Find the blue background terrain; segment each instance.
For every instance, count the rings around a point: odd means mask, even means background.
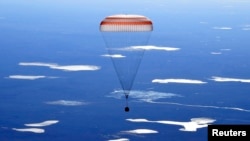
[[[36,1],[30,0],[14,0],[10,1],[2,0],[0,6],[0,114],[0,141],[7,141],[67,141],[72,140],[76,141],[89,140],[137,140],[178,141],[182,140],[189,141],[207,141],[207,128],[201,128],[191,132],[179,130],[181,126],[175,125],[152,123],[137,123],[131,122],[125,119],[146,119],[154,121],[164,120],[171,121],[188,122],[193,118],[210,118],[216,120],[213,124],[250,124],[250,110],[249,98],[250,84],[250,64],[249,60],[250,52],[250,14],[249,9],[250,1],[244,0],[224,0],[220,1],[212,0],[205,1],[193,0],[166,1],[160,0],[151,1],[147,0],[142,2],[106,0],[101,2],[96,0],[87,2],[79,0],[68,1],[64,0],[40,0]],[[108,53],[99,28],[100,21],[107,16],[120,13],[145,15],[153,21],[154,29],[149,40],[149,45],[156,47],[157,49],[146,50],[135,80],[129,99],[129,103],[131,110],[128,114],[123,111],[126,103],[124,96],[120,93],[121,87],[110,58],[101,56]],[[17,131],[13,129],[31,128],[23,125],[29,123],[38,123],[50,120],[59,120],[57,124],[34,128],[42,128],[46,132],[40,133]],[[73,71],[74,65],[84,65],[90,67],[94,66],[99,69]],[[158,133],[135,133],[129,132],[136,129],[149,129]],[[152,83],[155,79],[166,80],[172,79],[177,82],[159,83]],[[175,51],[160,50],[167,47],[179,49]],[[202,83],[193,83],[195,79]],[[183,83],[183,79],[191,83]],[[25,77],[30,75],[33,79]]]

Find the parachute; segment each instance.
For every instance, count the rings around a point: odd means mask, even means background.
[[[144,53],[144,49],[137,46],[146,46],[153,28],[153,24],[151,20],[145,16],[139,15],[121,14],[117,14],[119,15],[114,15],[108,16],[101,21],[100,26],[100,30],[102,34],[104,40],[106,44],[106,49],[107,49],[120,82],[122,88],[126,98],[126,104],[125,111],[127,112],[129,111],[128,102],[128,97],[131,90],[140,64]]]

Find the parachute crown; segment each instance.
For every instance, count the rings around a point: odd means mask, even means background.
[[[105,19],[101,21],[100,26],[100,31],[105,32],[143,32],[152,31],[153,29],[153,25],[152,21],[148,18],[142,15],[130,14],[117,14],[115,15],[107,16]]]

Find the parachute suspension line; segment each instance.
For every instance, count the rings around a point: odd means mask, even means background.
[[[126,101],[126,107],[128,107],[128,95],[125,95]]]

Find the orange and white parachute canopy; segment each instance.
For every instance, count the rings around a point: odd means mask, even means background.
[[[119,15],[114,15],[108,16],[103,20],[101,21],[100,26],[100,31],[105,32],[142,32],[151,31],[153,30],[153,26],[152,21],[148,18],[144,16],[140,15],[124,14],[117,14]]]

